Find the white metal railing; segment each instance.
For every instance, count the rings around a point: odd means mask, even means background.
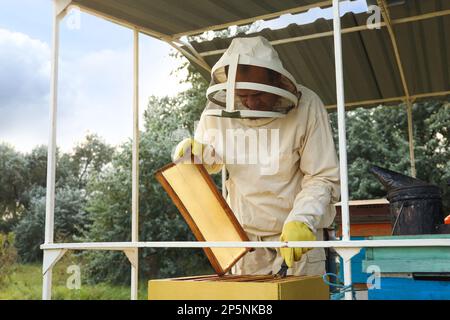
[[[241,242],[219,241],[212,242],[200,241],[172,241],[166,242],[162,241],[134,242],[98,242],[46,244],[41,245],[41,249],[48,250],[62,249],[83,250],[122,250],[134,248],[233,248],[293,248],[297,247],[310,248],[344,248],[387,247],[445,247],[450,246],[450,238],[446,239],[437,239],[383,240],[359,240],[321,241],[292,241],[288,242],[268,241],[255,241]]]

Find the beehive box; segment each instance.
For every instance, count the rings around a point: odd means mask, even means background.
[[[381,277],[380,282],[380,288],[376,288],[368,291],[368,299],[371,300],[450,300],[450,281],[422,280],[418,280],[410,278]]]
[[[148,291],[148,299],[151,300],[329,300],[329,288],[323,281],[321,276],[291,276],[281,279],[276,279],[272,276],[238,276],[228,275],[224,276],[211,275],[207,276],[201,276],[170,279],[154,280],[149,280]]]
[[[355,200],[349,201],[349,211],[351,227],[351,236],[356,237],[379,236],[383,236],[390,235],[392,230],[390,213],[389,208],[389,202],[385,199],[371,199],[369,200]],[[335,204],[336,212],[335,222],[337,227],[336,235],[340,237],[342,228],[341,224],[342,220],[341,213],[341,203]]]

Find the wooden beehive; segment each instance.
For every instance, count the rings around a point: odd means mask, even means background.
[[[389,202],[385,199],[372,199],[368,200],[355,200],[349,201],[350,227],[351,236],[359,237],[391,235],[392,230],[390,213],[389,208]],[[341,207],[340,203],[335,204],[336,210],[336,216],[335,220],[337,227],[336,234],[339,238],[342,229],[341,224],[342,219],[341,216]]]
[[[249,241],[248,237],[237,220],[235,216],[204,167],[199,164],[171,163],[156,172],[156,179],[160,182],[179,210],[189,226],[198,241]],[[234,264],[247,252],[252,249],[247,248],[203,248],[212,266],[218,275],[222,275],[229,271]]]
[[[443,246],[437,246],[433,247],[382,247],[366,248],[366,255],[363,264],[364,271],[370,266],[375,265],[379,268],[381,273],[446,273],[450,276],[450,248]],[[428,235],[389,236],[369,237],[369,240],[397,240],[420,239],[450,239],[450,234],[444,234],[440,235],[436,234]]]
[[[249,275],[245,276],[228,275],[224,276],[211,275],[209,276],[201,276],[170,279],[154,280],[150,280],[148,286],[149,290],[148,297],[149,300],[329,300],[329,288],[323,281],[321,276],[290,276],[280,279],[275,279],[272,275],[262,276]]]

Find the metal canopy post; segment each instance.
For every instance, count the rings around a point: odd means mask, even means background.
[[[211,72],[211,69],[202,56],[198,54],[198,52],[194,49],[190,43],[184,43],[180,40],[176,40],[178,41],[166,41],[168,44],[178,51],[187,58],[190,59],[204,69],[209,72]],[[192,53],[192,54],[186,50],[182,48],[182,45],[186,46]],[[179,45],[175,44],[179,42]]]
[[[414,150],[413,128],[412,111],[412,103],[409,90],[407,84],[401,59],[399,51],[389,12],[385,0],[377,0],[378,6],[380,7],[383,18],[386,24],[391,41],[398,68],[400,75],[405,96],[406,107],[407,115],[408,128],[409,148],[411,168],[411,175],[416,178],[416,172]]]
[[[336,90],[337,102],[338,124],[339,155],[340,167],[341,203],[342,217],[342,241],[350,241],[350,225],[349,216],[348,193],[347,159],[346,140],[345,111],[344,86],[342,53],[341,30],[339,0],[333,0],[333,20],[334,42],[335,67],[336,77]],[[352,281],[351,276],[351,263],[350,259],[344,259],[344,283],[346,286],[350,285]],[[345,300],[352,300],[352,292],[345,292]]]
[[[140,141],[139,122],[139,33],[138,29],[134,29],[134,59],[133,63],[134,65],[133,76],[134,86],[133,109],[133,139],[132,162],[132,238],[131,242],[138,242],[139,236],[139,158],[139,145]],[[138,294],[138,250],[136,247],[133,253],[125,252],[131,263],[131,300],[137,300]],[[133,258],[129,258],[133,255]]]
[[[409,150],[410,157],[411,171],[411,176],[416,177],[415,155],[414,150],[414,146],[413,127],[413,123],[412,106],[412,102],[408,99],[406,102],[407,119],[408,127]]]

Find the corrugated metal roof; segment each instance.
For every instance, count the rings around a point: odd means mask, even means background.
[[[345,93],[347,103],[402,97],[405,96],[387,27],[376,30],[367,30],[342,34]],[[450,15],[395,25],[394,28],[408,87],[411,95],[425,94],[450,90],[450,42]],[[287,70],[291,72],[298,82],[314,90],[323,100],[326,105],[336,105],[333,36],[283,44],[275,46]],[[271,41],[332,31],[332,21],[321,19],[306,25],[290,25],[284,29],[276,30],[265,29],[249,36],[262,35]],[[450,9],[450,0],[417,0],[390,7],[391,18],[395,19],[421,15],[428,13]],[[232,39],[217,39],[211,41],[191,44],[199,53],[227,48]],[[365,25],[368,17],[366,13],[356,15],[349,12],[342,19],[342,29]],[[217,61],[220,55],[205,56],[206,61],[211,67]],[[207,73],[199,68],[205,77],[210,78]]]
[[[302,6],[309,5],[324,1],[312,0],[232,0],[150,0],[72,0],[72,4],[80,6],[106,16],[119,20],[169,36],[181,33],[250,18],[257,16],[265,15]]]
[[[182,0],[72,0],[72,4],[76,5],[107,18],[153,32],[153,36],[166,39],[184,32],[202,29],[313,4],[331,3],[331,1],[305,0]],[[390,38],[387,29],[383,27],[379,30],[367,30],[350,33],[344,33],[342,37],[344,61],[345,93],[347,103],[403,97],[404,92]],[[447,15],[424,20],[393,25],[410,95],[449,91],[450,79],[449,63],[450,59],[450,16]],[[325,105],[336,105],[333,42],[331,34],[325,37],[277,45],[276,47],[286,67],[300,83],[316,91],[323,98]],[[389,9],[392,20],[421,15],[450,9],[450,0],[385,0],[390,4]],[[290,25],[284,29],[274,30],[266,29],[252,35],[261,35],[271,40],[277,40],[332,31],[332,22],[322,19],[306,25]],[[209,42],[191,43],[199,53],[214,50],[227,48],[232,39],[215,39]],[[348,14],[342,18],[342,28],[365,26],[368,15],[364,13],[359,15]],[[220,55],[204,57],[210,67],[216,62]],[[208,79],[210,75],[198,66],[199,71]],[[369,4],[377,0],[368,0]]]

